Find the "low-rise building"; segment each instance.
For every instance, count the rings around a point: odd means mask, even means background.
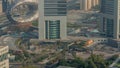
[[[8,54],[9,50],[8,46],[0,46],[0,68],[9,68],[9,61]]]

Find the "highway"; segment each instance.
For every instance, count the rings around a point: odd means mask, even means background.
[[[10,63],[10,68],[17,68],[23,66],[23,64],[21,63]],[[34,65],[39,68],[44,68],[46,66],[42,64],[35,64],[31,63],[30,65]]]

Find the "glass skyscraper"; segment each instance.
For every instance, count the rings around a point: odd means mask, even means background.
[[[114,38],[115,39],[119,39],[120,37],[120,15],[119,17],[120,13],[120,0],[101,0],[101,11],[100,9],[101,15],[101,26],[100,24],[101,28],[100,29],[102,33],[103,34],[107,37]]]

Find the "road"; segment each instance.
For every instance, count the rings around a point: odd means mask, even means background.
[[[108,67],[113,68],[115,64],[117,64],[120,60],[120,56]]]
[[[10,68],[18,68],[22,66],[24,65],[20,63],[19,63],[10,63]],[[39,68],[44,68],[45,66],[46,65],[38,64],[31,64],[29,65],[34,65]]]

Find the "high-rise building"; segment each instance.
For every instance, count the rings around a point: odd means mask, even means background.
[[[100,24],[101,28],[100,29],[102,33],[103,34],[107,37],[110,37],[115,39],[119,39],[120,37],[120,15],[119,17],[120,13],[120,0],[101,0],[101,26]]]
[[[80,0],[80,8],[81,10],[85,10],[85,11],[89,10],[93,7],[97,5],[99,5],[99,0]]]
[[[2,8],[3,12],[6,12],[7,8],[7,6],[8,0],[2,0]]]
[[[15,1],[16,0],[0,0],[2,3],[2,12],[5,12],[10,11],[11,7],[14,5]]]
[[[65,0],[40,0],[39,3],[40,3],[39,6],[39,15],[40,13],[39,17],[40,15],[39,20],[39,38],[40,40],[51,39],[66,39],[66,35],[68,34],[66,34],[67,30],[66,32],[67,28],[66,30],[67,26],[66,27],[67,20],[66,16],[67,12],[67,4]]]
[[[9,49],[8,46],[0,46],[0,68],[9,68],[9,62],[8,53]]]

